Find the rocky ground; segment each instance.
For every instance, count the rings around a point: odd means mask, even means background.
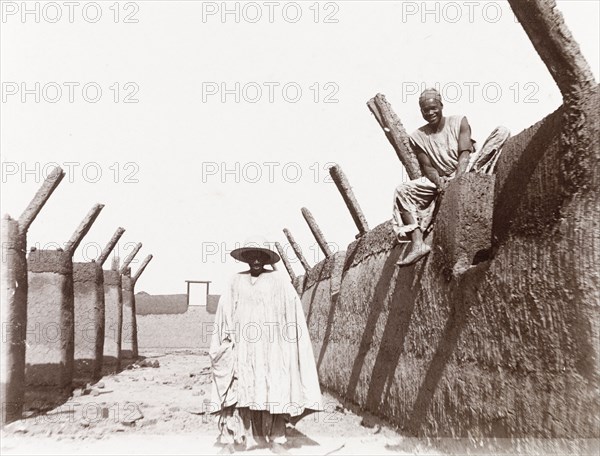
[[[29,407],[25,419],[9,424],[2,432],[1,452],[6,455],[27,454],[195,454],[217,454],[222,448],[216,444],[216,425],[214,417],[204,413],[203,400],[210,398],[210,363],[204,349],[167,351],[159,353],[149,353],[117,374],[105,376],[99,383],[75,390],[73,396],[66,402],[46,411]],[[291,454],[337,455],[350,454],[447,454],[452,453],[499,454],[498,442],[468,442],[450,439],[434,441],[404,437],[373,417],[358,415],[347,409],[333,396],[324,393],[325,411],[305,418],[287,431],[289,440],[285,448]],[[579,442],[564,442],[548,447],[547,442],[528,441],[526,446],[511,444],[503,448],[501,454],[522,454],[523,449],[530,454],[582,454],[582,450],[597,451],[597,447],[589,447]],[[246,454],[272,454],[268,448],[250,450]]]

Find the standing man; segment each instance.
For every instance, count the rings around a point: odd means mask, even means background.
[[[427,123],[410,135],[410,142],[419,162],[422,173],[424,177],[400,184],[396,189],[394,195],[393,223],[394,231],[399,239],[410,234],[412,243],[411,248],[405,257],[396,263],[399,266],[406,266],[414,263],[429,253],[432,248],[423,241],[423,233],[432,221],[436,197],[443,192],[449,181],[470,171],[493,174],[502,147],[511,134],[505,127],[497,127],[487,139],[481,149],[475,153],[475,142],[471,137],[471,129],[466,117],[460,115],[444,117],[442,113],[443,105],[441,96],[437,90],[431,88],[423,91],[418,99],[421,113]]]
[[[221,298],[215,318],[216,332],[213,336],[209,353],[213,369],[213,386],[212,401],[219,413],[220,443],[225,445],[224,452],[268,444],[274,453],[284,453],[286,422],[295,423],[307,414],[322,409],[320,388],[314,356],[306,322],[299,296],[287,277],[283,277],[278,271],[264,268],[266,264],[273,265],[281,259],[263,238],[256,237],[245,241],[243,247],[230,252],[233,258],[248,264],[249,270],[236,274]]]

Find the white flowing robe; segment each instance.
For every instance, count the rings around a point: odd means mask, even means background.
[[[248,271],[236,274],[220,300],[215,319],[216,333],[213,334],[209,353],[213,368],[213,387],[212,402],[217,405],[216,411],[232,405],[239,407],[247,407],[253,410],[265,410],[275,414],[288,414],[292,417],[298,417],[308,410],[322,410],[321,395],[315,360],[304,314],[298,294],[288,279],[276,271],[266,271],[259,275],[254,284]]]

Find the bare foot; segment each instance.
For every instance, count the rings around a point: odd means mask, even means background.
[[[271,442],[270,450],[275,454],[290,454],[284,446],[284,445],[279,443],[273,442]]]
[[[404,259],[401,260],[396,263],[397,266],[402,267],[411,265],[415,263],[431,251],[431,247],[426,244],[422,244],[421,246],[415,247],[406,255]]]
[[[235,451],[233,444],[227,444],[217,453],[220,454],[225,454],[225,455],[229,454],[233,454]]]

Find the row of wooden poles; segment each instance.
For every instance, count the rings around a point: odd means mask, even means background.
[[[408,135],[402,124],[383,94],[378,94],[367,103],[367,105],[395,150],[410,179],[415,179],[422,176],[418,162],[410,147]],[[358,230],[357,240],[370,230],[365,216],[357,200],[346,176],[338,164],[328,170],[345,203]],[[322,232],[309,209],[302,207],[301,212],[325,257],[329,258],[333,253]],[[306,273],[310,271],[311,267],[302,252],[301,248],[294,238],[289,229],[285,228],[283,232]],[[293,282],[297,279],[296,275],[284,250],[279,243],[274,243]]]
[[[85,263],[73,263],[72,256],[104,206],[95,204],[62,250],[34,250],[27,255],[27,230],[64,176],[63,170],[57,167],[47,178],[34,198],[18,220],[5,216],[2,220],[3,267],[2,280],[2,365],[1,374],[2,424],[21,418],[26,392],[45,387],[54,394],[70,392],[74,382],[99,379],[103,372],[118,371],[122,358],[137,357],[137,328],[135,310],[134,286],[153,255],[146,258],[135,275],[131,276],[129,265],[141,248],[140,243],[120,266],[116,257],[110,270],[103,270],[103,265],[125,231],[119,227],[96,261]],[[367,103],[412,180],[421,176],[417,160],[410,148],[407,133],[383,94],[378,94]],[[337,164],[328,171],[341,194],[358,230],[357,239],[369,231],[368,223],[343,171]],[[302,213],[321,250],[328,259],[333,253],[310,211],[302,207]],[[284,228],[285,235],[306,272],[312,269],[290,231]],[[280,244],[275,244],[293,282],[296,276]]]
[[[329,170],[331,176],[342,196],[359,231],[356,237],[360,237],[369,231],[368,224],[359,204],[345,175],[339,165],[334,165]],[[325,257],[329,258],[333,253],[322,232],[308,208],[302,207],[301,212],[318,244]],[[296,256],[307,274],[310,271],[311,267],[302,252],[302,249],[296,241],[289,229],[284,228],[284,233]],[[285,252],[280,243],[276,242],[275,245],[289,275],[293,282],[296,280],[296,275]]]
[[[47,403],[68,397],[74,385],[97,381],[104,373],[118,371],[124,358],[137,358],[137,330],[134,289],[136,283],[152,258],[149,254],[132,277],[130,265],[143,245],[139,243],[120,265],[119,257],[113,257],[111,270],[103,270],[103,266],[125,231],[121,226],[116,231],[97,259],[90,262],[73,262],[73,255],[104,206],[97,203],[85,217],[66,244],[64,249],[47,250],[32,248],[27,255],[27,231],[65,175],[61,168],[56,168],[48,176],[35,196],[17,221],[6,215],[2,218],[2,261],[1,294],[2,337],[1,392],[3,425],[21,418],[25,401]]]

